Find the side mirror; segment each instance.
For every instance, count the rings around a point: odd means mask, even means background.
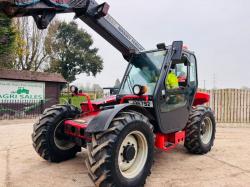
[[[165,43],[160,43],[158,44],[157,45],[157,49],[159,49],[166,50],[166,46]]]
[[[184,41],[174,41],[172,44],[172,54],[173,52],[171,60],[174,61],[180,61],[182,58],[183,42]]]

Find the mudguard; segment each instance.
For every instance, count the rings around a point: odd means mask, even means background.
[[[113,119],[120,111],[125,109],[128,110],[133,110],[141,113],[148,117],[150,119],[154,118],[153,117],[146,109],[142,107],[137,105],[131,104],[125,103],[127,104],[123,104],[115,105],[113,107],[102,111],[88,123],[88,125],[85,131],[87,133],[95,133],[102,132],[108,129],[110,124]]]
[[[202,92],[196,92],[193,104],[193,106],[202,105],[209,102],[210,100],[210,95],[208,93]]]

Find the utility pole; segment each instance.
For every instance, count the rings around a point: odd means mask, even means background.
[[[216,89],[216,74],[214,72],[213,77],[213,89]]]
[[[204,80],[204,90],[206,90],[206,80]]]

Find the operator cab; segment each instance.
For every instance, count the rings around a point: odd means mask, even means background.
[[[121,97],[125,95],[138,95],[142,98],[130,99],[127,102],[143,106],[149,110],[155,118],[161,131],[165,133],[175,132],[184,128],[185,127],[198,85],[197,76],[196,58],[193,53],[187,50],[182,48],[182,42],[176,43],[174,42],[172,46],[164,47],[160,46],[157,50],[143,52],[133,55],[128,66],[119,91],[118,97]],[[175,77],[177,82],[175,87],[169,87],[167,84],[170,72]],[[143,101],[144,97],[148,95],[148,101]],[[144,91],[134,92],[140,88]]]
[[[125,95],[134,94],[133,89],[134,86],[137,85],[145,86],[147,87],[147,91],[144,95],[153,95],[157,82],[160,76],[160,74],[165,57],[168,51],[164,50],[157,50],[155,51],[150,51],[137,54],[132,56],[123,80],[122,83],[119,93],[119,95]]]

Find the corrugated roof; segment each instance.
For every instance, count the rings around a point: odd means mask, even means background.
[[[18,80],[33,81],[47,82],[51,82],[66,83],[67,82],[60,74],[54,73],[39,72],[19,70],[18,70],[0,69],[0,79]]]

